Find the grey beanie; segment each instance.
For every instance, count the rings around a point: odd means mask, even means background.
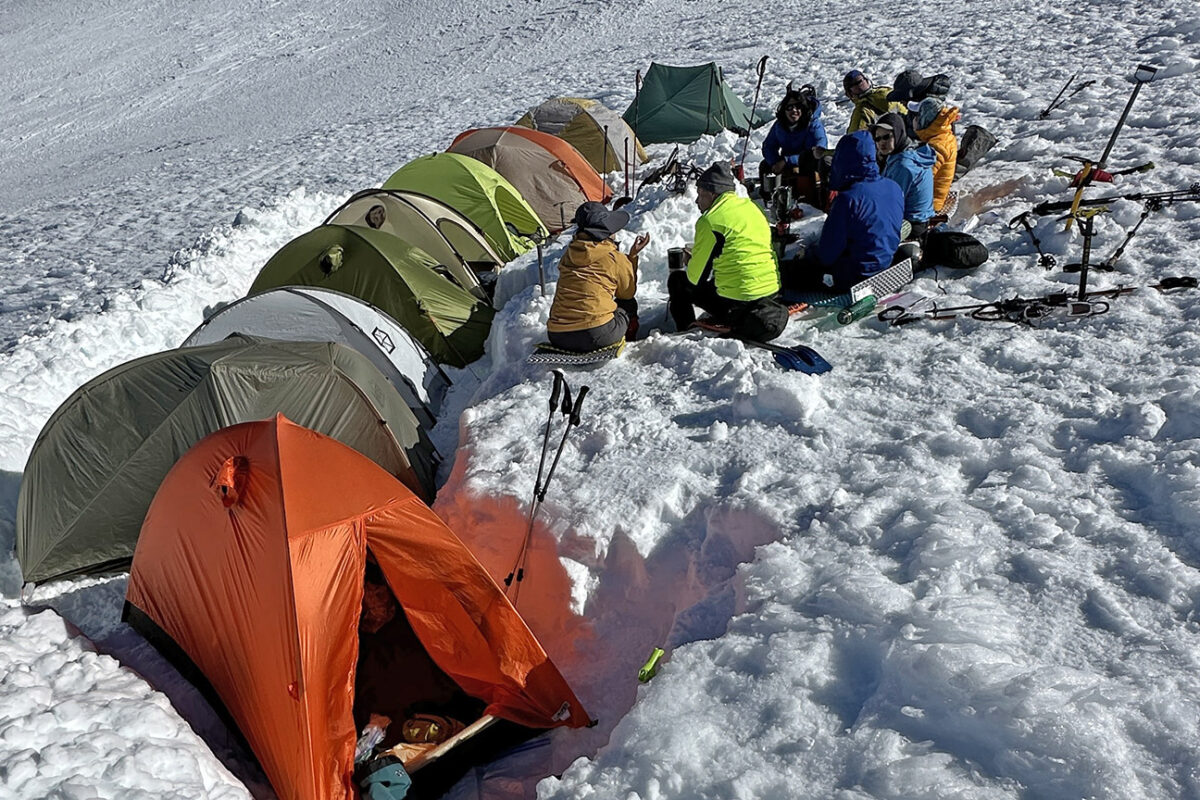
[[[703,172],[697,179],[697,187],[707,190],[719,195],[726,192],[735,191],[737,184],[730,164],[719,160]]]

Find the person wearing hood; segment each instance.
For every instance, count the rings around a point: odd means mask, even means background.
[[[759,174],[782,174],[796,189],[798,195],[810,204],[819,207],[823,206],[820,188],[821,179],[821,156],[828,143],[822,118],[822,108],[813,87],[807,84],[795,90],[789,82],[785,95],[776,112],[776,120],[764,140]]]
[[[637,237],[627,255],[621,252],[612,237],[630,222],[630,214],[622,210],[610,210],[602,203],[590,201],[579,206],[573,220],[578,229],[561,259],[557,286],[547,325],[548,339],[553,346],[575,352],[589,352],[615,344],[625,337],[633,338],[638,328],[636,293],[638,255],[651,239],[647,233]]]
[[[898,114],[888,113],[879,118],[870,130],[882,164],[882,175],[900,185],[904,198],[904,219],[912,227],[906,238],[914,239],[923,235],[928,228],[929,220],[934,216],[933,199],[933,167],[936,162],[936,155],[928,145],[909,142],[903,118]]]
[[[940,98],[930,96],[920,101],[916,111],[912,116],[916,138],[927,144],[935,152],[936,162],[933,168],[933,209],[939,214],[950,212],[947,203],[957,164],[958,142],[953,125],[960,117],[959,108],[943,104]]]
[[[846,95],[855,104],[846,133],[851,133],[869,128],[880,115],[890,112],[901,114],[906,113],[906,107],[903,103],[890,101],[888,97],[892,90],[890,86],[875,86],[863,72],[854,68],[843,77],[843,87]]]
[[[729,327],[732,337],[768,342],[781,334],[788,321],[788,310],[779,300],[780,280],[768,221],[754,202],[737,194],[732,168],[725,162],[716,162],[697,178],[697,205],[701,212],[686,268],[672,271],[668,278],[668,309],[678,331],[687,330],[695,321],[695,305],[711,314],[713,323]]]
[[[830,174],[831,188],[836,191],[814,252],[810,250],[788,276],[788,287],[797,291],[830,290],[841,292],[889,267],[900,242],[904,200],[899,187],[892,181],[883,179],[879,171],[875,144],[869,131],[859,131],[841,138],[835,149]]]

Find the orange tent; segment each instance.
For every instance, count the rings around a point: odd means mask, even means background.
[[[429,508],[393,477],[348,446],[277,416],[273,419],[230,426],[206,437],[185,454],[167,474],[147,514],[135,552],[127,593],[127,616],[153,638],[164,634],[206,678],[250,745],[282,800],[326,800],[357,797],[352,778],[355,737],[369,713],[386,713],[394,720],[386,745],[398,738],[403,717],[422,702],[445,700],[455,691],[482,712],[526,727],[583,726],[589,721],[584,708],[501,590],[462,543]],[[372,609],[380,591],[393,600],[393,615],[381,626]],[[364,575],[370,596],[364,612]]]
[[[490,166],[513,184],[551,232],[557,232],[569,225],[578,206],[587,201],[607,202],[612,196],[612,191],[583,155],[568,142],[551,134],[518,126],[470,129],[457,136],[446,151],[471,157]]]

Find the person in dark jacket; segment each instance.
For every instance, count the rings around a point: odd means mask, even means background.
[[[820,174],[821,156],[827,146],[827,137],[822,118],[822,107],[812,86],[806,84],[795,90],[789,82],[785,95],[776,112],[776,120],[765,138],[762,148],[763,161],[760,167],[760,174],[783,174],[797,190],[798,196],[819,207],[823,206],[820,189],[822,178]]]
[[[896,182],[882,178],[878,168],[876,147],[869,131],[858,131],[841,138],[835,149],[830,176],[831,188],[837,192],[832,202],[817,245],[789,270],[786,277],[788,288],[796,291],[827,290],[844,292],[857,283],[889,267],[899,244],[904,204],[903,194]]]
[[[884,115],[872,126],[871,131],[882,165],[883,176],[896,182],[904,194],[904,218],[911,228],[906,238],[915,239],[926,233],[930,219],[934,216],[933,197],[933,169],[937,160],[935,152],[926,144],[908,138],[904,119],[898,114],[889,113]]]

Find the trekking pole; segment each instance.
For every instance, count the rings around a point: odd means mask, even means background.
[[[581,386],[573,404],[568,386],[565,390],[562,411],[567,418],[567,425],[560,440],[555,456],[545,477],[545,482],[539,487],[535,486],[536,503],[531,510],[525,541],[516,569],[516,587],[513,594],[513,604],[515,605],[519,596],[520,586],[524,576],[525,566],[527,562],[529,546],[532,536],[534,517],[545,497],[546,492],[558,464],[566,442],[572,428],[580,424],[580,414],[584,398],[591,387]]]
[[[1070,78],[1051,102],[1039,115],[1039,119],[1045,119],[1048,115],[1056,106],[1059,100],[1070,86],[1079,72],[1075,72]]]
[[[1152,212],[1158,210],[1148,203],[1144,209],[1137,223],[1130,229],[1125,238],[1109,257],[1105,260],[1099,268],[1109,271],[1114,270],[1116,265],[1129,243],[1136,234],[1141,226]]]
[[[761,86],[765,73],[766,65],[768,57],[765,54],[760,60],[757,66],[757,72],[758,76],[750,116],[747,122],[747,133],[737,171],[738,179],[744,181],[744,163],[747,153],[750,136],[753,129],[753,124],[755,116],[757,103]]]
[[[559,408],[560,399],[565,388],[569,398],[569,392],[563,372],[554,368],[552,393],[549,402],[549,414],[545,428],[537,476],[535,480],[534,492],[529,513],[526,533],[513,568],[503,581],[506,589],[512,584],[518,567],[521,563],[531,535],[534,516],[538,503],[537,499],[542,489],[542,477],[549,444],[551,426],[555,413]]]
[[[637,166],[631,166],[630,159],[630,145],[629,138],[626,136],[623,143],[624,147],[625,169],[624,167],[625,185],[625,196],[630,198],[630,189],[633,182],[633,173]]]
[[[1071,214],[1066,223],[1065,230],[1069,231],[1082,198],[1084,190],[1091,182],[1090,178],[1097,170],[1103,170],[1142,86],[1153,79],[1157,71],[1157,67],[1141,64],[1136,67],[1134,76],[1135,86],[1102,154],[1098,162],[1093,165],[1086,164],[1082,171],[1071,209]]]

